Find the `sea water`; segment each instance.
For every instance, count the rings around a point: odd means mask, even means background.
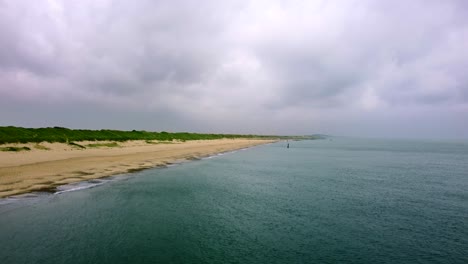
[[[328,140],[292,141],[288,150],[284,141],[162,169],[150,169],[87,189],[82,186],[59,194],[21,199],[0,205],[0,263],[290,263],[468,263],[468,144],[464,142],[377,140],[335,138]]]

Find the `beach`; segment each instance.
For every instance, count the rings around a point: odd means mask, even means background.
[[[54,191],[55,187],[66,184],[105,177],[113,175],[134,172],[148,168],[159,167],[186,160],[194,160],[211,155],[274,142],[274,140],[256,139],[221,139],[217,140],[206,140],[163,142],[150,142],[141,140],[121,142],[78,142],[79,146],[60,143],[22,144],[8,144],[0,147],[12,146],[21,147],[27,147],[31,150],[14,152],[8,151],[0,151],[0,197],[5,197],[37,191]]]

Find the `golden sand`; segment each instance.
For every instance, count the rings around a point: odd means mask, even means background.
[[[153,142],[137,141],[119,142],[117,147],[109,147],[101,146],[83,149],[65,144],[58,143],[24,144],[8,144],[0,147],[11,146],[28,146],[31,151],[9,152],[0,150],[0,198],[34,191],[49,190],[60,185],[136,171],[143,169],[162,166],[178,161],[195,159],[219,153],[274,142],[270,140],[244,139],[221,139],[219,140],[206,140],[168,143],[162,142]],[[86,146],[97,143],[101,144],[107,142],[77,142],[81,145]]]

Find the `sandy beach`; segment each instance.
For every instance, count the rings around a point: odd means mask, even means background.
[[[90,147],[97,142],[77,142],[81,145],[88,147],[85,149],[60,143],[22,144],[8,144],[0,147],[10,146],[27,147],[32,150],[18,152],[0,151],[0,197],[4,197],[36,191],[52,191],[57,186],[70,183],[137,171],[148,168],[163,166],[176,162],[186,160],[192,160],[215,154],[273,142],[273,140],[251,139],[223,139],[219,140],[207,140],[180,142],[155,142],[135,141],[119,142],[118,146],[108,147],[102,145]],[[98,142],[98,144],[102,144],[107,142]]]

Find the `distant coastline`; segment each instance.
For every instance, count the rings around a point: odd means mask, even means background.
[[[176,140],[180,141],[197,140],[204,140],[223,139],[228,138],[232,139],[236,138],[257,139],[277,139],[300,138],[295,136],[260,135],[244,134],[224,134],[202,133],[178,132],[167,132],[163,131],[157,132],[141,130],[134,130],[128,131],[104,129],[99,130],[79,129],[72,129],[61,127],[31,128],[27,128],[11,126],[0,126],[0,144],[13,143],[49,142],[52,143],[71,143],[77,141],[115,141],[119,142],[131,140],[142,140],[171,141]]]
[[[191,160],[223,152],[284,140],[298,140],[321,139],[324,135],[297,136],[253,135],[223,134],[209,134],[182,132],[174,132],[126,131],[105,129],[99,130],[71,129],[60,127],[34,128],[26,128],[10,126],[0,127],[0,197],[4,197],[36,191],[47,191],[52,192],[60,185],[137,171],[148,168],[163,166],[181,160]]]

